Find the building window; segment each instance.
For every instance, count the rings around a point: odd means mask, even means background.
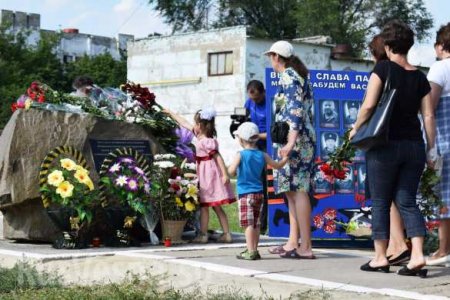
[[[208,53],[208,74],[209,76],[213,76],[228,75],[233,74],[233,54],[234,53],[231,51],[226,52]]]
[[[64,55],[63,57],[63,61],[64,63],[68,63],[74,61],[73,56],[69,55]]]

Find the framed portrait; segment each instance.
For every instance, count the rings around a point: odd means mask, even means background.
[[[356,164],[357,174],[357,190],[358,194],[365,195],[366,193],[366,176],[367,178],[366,164],[358,164],[357,166]]]
[[[352,126],[356,121],[359,110],[361,105],[361,101],[345,101],[343,103],[343,107],[344,121],[343,123],[345,128],[351,128]]]
[[[347,167],[345,179],[339,180],[341,179],[336,179],[335,184],[335,189],[336,193],[349,194],[354,193],[355,189],[354,166],[352,165],[348,165]]]
[[[326,180],[324,174],[320,170],[320,166],[316,166],[315,168],[313,184],[313,190],[315,194],[330,194],[332,189],[332,186],[330,182]]]
[[[325,128],[339,128],[340,123],[339,106],[339,101],[337,100],[320,100],[319,103],[319,113],[320,127]]]
[[[321,132],[320,135],[320,157],[324,160],[328,159],[330,154],[334,152],[339,146],[341,142],[340,137],[338,132]]]

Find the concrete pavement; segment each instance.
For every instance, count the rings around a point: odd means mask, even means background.
[[[216,244],[198,245],[188,244],[166,248],[159,246],[149,246],[137,248],[93,248],[81,250],[56,250],[45,244],[38,245],[13,243],[6,241],[0,241],[0,266],[10,266],[24,258],[35,262],[38,267],[48,270],[57,270],[68,284],[89,284],[93,282],[117,282],[124,278],[128,271],[139,274],[165,275],[162,283],[183,289],[190,289],[198,286],[204,290],[228,287],[239,288],[259,297],[263,293],[275,297],[288,297],[294,293],[307,293],[316,292],[329,293],[333,299],[351,299],[355,297],[366,299],[450,299],[450,268],[436,267],[429,267],[429,276],[425,279],[399,276],[394,273],[400,267],[393,267],[390,274],[361,272],[358,267],[369,260],[373,252],[364,250],[332,249],[315,249],[317,260],[298,260],[282,259],[267,252],[268,245],[281,243],[281,239],[262,238],[261,249],[262,261],[244,261],[235,259],[235,255],[244,249],[243,236],[236,236],[237,242],[232,244]]]

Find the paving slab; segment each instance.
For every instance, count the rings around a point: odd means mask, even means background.
[[[316,260],[301,260],[283,259],[268,253],[268,245],[280,244],[285,239],[276,239],[263,237],[260,249],[262,260],[254,261],[244,261],[236,259],[235,255],[244,249],[243,237],[238,235],[234,244],[219,244],[211,243],[204,245],[185,244],[167,248],[160,246],[149,246],[130,248],[94,248],[79,250],[57,250],[46,244],[28,244],[0,241],[0,266],[12,266],[16,262],[25,258],[34,262],[40,268],[60,271],[66,283],[89,284],[96,282],[118,282],[130,271],[144,276],[146,272],[166,275],[164,283],[180,288],[188,288],[194,285],[201,285],[204,289],[231,286],[248,291],[253,295],[261,296],[261,286],[268,295],[285,298],[297,292],[324,290],[332,295],[332,299],[352,299],[356,297],[364,299],[450,299],[450,268],[438,267],[429,267],[429,277],[425,279],[399,276],[394,273],[400,267],[393,267],[390,274],[360,272],[359,266],[369,260],[374,252],[368,250],[348,249],[315,249]]]

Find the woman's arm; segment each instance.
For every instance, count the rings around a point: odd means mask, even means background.
[[[439,85],[435,83],[430,81],[431,91],[431,101],[434,111],[436,110],[439,103],[439,100],[442,93],[442,87]]]
[[[421,107],[421,112],[424,124],[425,131],[426,135],[427,145],[427,150],[430,150],[435,147],[436,128],[434,110],[434,104],[431,97],[432,91],[422,98]]]
[[[218,152],[214,154],[213,157],[217,162],[222,173],[222,178],[223,184],[226,184],[230,182],[228,173],[223,159],[221,155]]]
[[[265,160],[268,165],[275,169],[279,169],[283,167],[287,162],[289,157],[285,156],[279,161],[274,161],[268,154],[264,153]]]
[[[358,114],[357,119],[352,130],[351,131],[349,137],[351,139],[361,126],[369,119],[373,112],[379,100],[379,97],[382,91],[383,84],[380,78],[376,73],[372,73],[372,75],[370,76],[366,92],[365,98]]]
[[[193,130],[193,125],[183,117],[167,109],[164,109],[163,112],[169,115],[181,126],[191,131]]]
[[[231,176],[235,176],[236,174],[237,169],[240,163],[240,153],[238,152],[235,156],[231,164],[228,168],[228,172]]]

